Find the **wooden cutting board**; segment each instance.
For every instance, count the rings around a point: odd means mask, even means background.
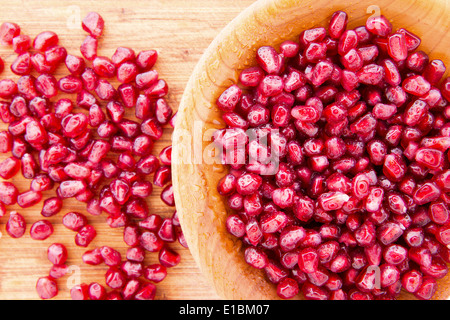
[[[176,110],[186,83],[200,56],[221,29],[253,1],[249,0],[144,0],[108,1],[104,0],[90,1],[86,0],[70,1],[34,1],[2,0],[0,4],[4,8],[0,12],[0,23],[7,21],[19,23],[23,33],[33,37],[44,30],[52,30],[60,36],[60,44],[65,46],[69,53],[79,55],[79,46],[87,34],[81,29],[81,19],[90,11],[98,11],[105,19],[105,32],[99,43],[99,55],[111,56],[118,46],[132,47],[136,52],[146,49],[156,49],[160,56],[155,68],[169,84],[168,103]],[[0,299],[39,299],[35,289],[37,279],[48,274],[51,265],[46,254],[48,245],[57,242],[65,244],[70,254],[67,263],[70,267],[70,273],[57,280],[60,291],[56,299],[70,299],[69,290],[74,284],[96,282],[104,284],[105,265],[91,266],[82,263],[81,256],[86,250],[99,246],[108,245],[116,248],[124,255],[127,248],[122,239],[122,228],[112,229],[106,225],[106,215],[95,217],[87,213],[83,203],[69,199],[64,201],[64,207],[59,214],[48,219],[54,224],[54,234],[43,242],[30,239],[29,228],[32,223],[43,218],[40,214],[42,202],[32,208],[22,209],[16,205],[9,207],[7,215],[0,219]],[[179,265],[168,270],[168,277],[157,285],[157,299],[215,299],[219,298],[202,276],[189,251],[176,242],[169,246],[181,254],[182,259]],[[61,223],[62,216],[69,211],[77,211],[88,215],[89,223],[95,226],[98,235],[88,248],[77,247],[74,243],[75,233],[65,228]],[[21,239],[12,239],[5,231],[5,224],[11,210],[19,211],[28,222],[27,233]],[[169,218],[176,209],[165,206],[159,197],[160,188],[155,187],[153,195],[148,199],[150,211]],[[5,61],[6,69],[0,77],[18,79],[8,69],[15,56],[11,47],[0,47],[0,57]],[[29,189],[29,182],[20,173],[12,179],[21,192]],[[170,144],[171,128],[167,128],[162,139],[155,146],[155,153]],[[147,254],[146,264],[157,263],[157,254]],[[65,67],[57,69],[57,78],[67,74]],[[44,193],[44,199],[54,195],[55,190]],[[1,161],[10,154],[0,154]],[[0,131],[8,127],[1,122]]]

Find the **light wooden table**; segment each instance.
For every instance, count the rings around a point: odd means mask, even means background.
[[[176,110],[185,86],[193,69],[204,50],[225,25],[254,1],[252,0],[180,0],[106,1],[102,0],[90,1],[85,0],[71,1],[35,1],[1,0],[0,23],[7,21],[15,22],[20,25],[23,33],[33,37],[42,31],[49,30],[55,31],[60,37],[60,44],[64,45],[70,53],[79,55],[79,47],[86,34],[81,28],[81,19],[90,11],[97,11],[103,16],[106,25],[104,34],[100,42],[99,55],[111,56],[118,46],[129,46],[137,52],[146,49],[156,49],[160,56],[155,68],[168,83],[170,88],[167,102]],[[68,263],[72,272],[57,280],[60,292],[56,299],[70,299],[69,289],[76,283],[89,283],[95,281],[104,284],[104,274],[107,269],[106,265],[90,266],[82,263],[81,256],[85,250],[98,246],[109,245],[119,249],[123,255],[127,249],[122,239],[122,229],[111,229],[105,224],[106,214],[95,218],[87,213],[84,204],[70,199],[64,201],[63,210],[57,215],[48,219],[54,224],[54,234],[44,242],[30,239],[29,228],[33,222],[43,218],[40,214],[42,202],[33,208],[23,209],[16,205],[8,208],[8,215],[0,219],[0,299],[38,299],[35,289],[36,279],[47,274],[51,265],[46,256],[47,247],[56,241],[65,244],[69,253]],[[157,285],[157,299],[219,299],[202,276],[189,251],[177,243],[169,245],[182,255],[182,260],[179,265],[168,270],[168,277]],[[62,216],[68,211],[77,211],[87,214],[90,223],[96,227],[98,234],[96,238],[87,249],[77,247],[74,243],[75,233],[65,228],[61,223]],[[25,216],[28,223],[26,235],[19,239],[11,239],[5,231],[5,224],[10,210],[16,210]],[[169,218],[175,209],[165,206],[159,198],[160,188],[155,187],[153,195],[148,199],[150,211]],[[15,57],[11,47],[0,47],[0,55],[4,60],[7,68],[0,78],[10,77],[17,79],[9,70],[9,66]],[[171,129],[166,129],[163,137],[155,146],[156,153],[170,143]],[[29,181],[24,179],[20,173],[12,180],[22,192],[29,188]],[[157,263],[157,254],[147,254],[146,263]],[[58,68],[58,77],[67,74],[66,68]],[[47,197],[54,195],[54,190],[43,194]],[[6,129],[6,125],[0,123],[0,130]],[[1,160],[10,155],[0,154]]]

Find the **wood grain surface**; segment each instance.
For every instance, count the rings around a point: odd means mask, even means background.
[[[250,0],[205,0],[87,1],[39,1],[31,0],[27,1],[1,0],[0,23],[7,21],[15,22],[20,25],[23,33],[34,37],[40,32],[47,30],[55,31],[60,37],[60,43],[66,47],[70,53],[79,55],[79,47],[86,34],[81,28],[81,18],[90,11],[97,11],[105,18],[105,31],[99,43],[99,55],[111,56],[118,46],[129,46],[137,52],[146,49],[156,49],[160,56],[155,68],[168,83],[170,88],[168,100],[173,109],[177,110],[185,86],[194,67],[204,51],[223,27],[244,9],[254,2]],[[72,272],[57,280],[60,291],[56,299],[70,299],[69,289],[76,283],[89,283],[94,281],[104,284],[104,274],[107,269],[106,265],[90,266],[82,263],[81,256],[84,251],[97,246],[108,245],[118,248],[121,253],[125,255],[126,247],[122,238],[122,229],[111,229],[106,224],[106,215],[94,217],[86,212],[84,204],[73,200],[65,200],[63,209],[59,214],[48,219],[54,224],[54,234],[43,242],[30,239],[29,228],[32,223],[43,218],[40,214],[42,203],[26,210],[16,206],[9,206],[7,215],[0,219],[0,299],[29,300],[38,298],[35,289],[36,279],[47,274],[51,265],[46,256],[47,247],[52,243],[59,242],[67,246],[69,254],[68,263]],[[168,270],[168,277],[157,285],[157,299],[215,299],[219,298],[200,272],[188,249],[174,242],[170,246],[182,255],[181,264]],[[87,249],[76,247],[74,243],[75,233],[65,228],[61,223],[62,216],[68,211],[78,211],[87,215],[90,223],[96,227],[98,234],[96,238]],[[5,231],[5,224],[11,210],[16,210],[25,216],[28,225],[26,234],[21,239],[12,239]],[[169,218],[175,209],[165,206],[159,198],[160,188],[155,187],[153,195],[148,199],[150,211]],[[0,47],[0,55],[7,67],[0,77],[18,79],[9,70],[9,66],[16,56],[10,47]],[[162,139],[155,146],[155,152],[170,144],[172,130],[167,128]],[[22,192],[29,188],[29,180],[24,179],[20,173],[12,180]],[[145,263],[157,263],[157,254],[148,254]],[[57,70],[57,78],[68,73],[64,66]],[[54,195],[54,191],[44,193],[44,198]],[[0,160],[6,158],[8,154],[0,154]],[[0,123],[0,130],[6,129],[6,125]],[[131,117],[132,112],[128,111],[127,116]]]

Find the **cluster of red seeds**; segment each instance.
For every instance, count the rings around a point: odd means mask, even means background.
[[[347,30],[348,15],[339,10],[332,15],[328,28],[319,27],[303,31],[297,41],[284,41],[278,52],[271,46],[260,47],[256,53],[257,65],[241,71],[238,85],[230,85],[216,101],[227,127],[216,132],[215,141],[223,151],[223,163],[230,165],[230,172],[219,181],[218,190],[233,211],[227,218],[226,227],[231,234],[242,239],[245,249],[245,261],[257,269],[263,269],[268,280],[277,285],[277,293],[282,298],[292,298],[301,292],[306,299],[395,299],[403,289],[421,299],[432,299],[437,287],[437,280],[447,275],[450,258],[450,177],[448,149],[450,145],[450,78],[442,80],[446,70],[442,60],[431,60],[425,52],[417,50],[421,41],[416,35],[402,28],[395,31],[384,15],[367,18],[366,25]],[[258,138],[251,140],[249,132]]]
[[[37,205],[43,198],[42,192],[56,188],[56,195],[43,201],[42,217],[52,217],[62,210],[64,199],[73,198],[85,203],[88,213],[96,216],[106,213],[108,225],[113,228],[124,227],[123,238],[129,248],[124,261],[119,251],[105,245],[88,251],[83,256],[84,263],[94,265],[103,263],[109,267],[104,279],[110,290],[97,283],[75,285],[70,292],[73,299],[154,299],[156,290],[155,283],[162,281],[167,274],[167,268],[178,264],[181,257],[166,244],[177,241],[186,246],[175,211],[170,219],[150,213],[145,199],[152,193],[154,185],[162,188],[161,200],[170,207],[174,206],[171,178],[171,146],[167,146],[156,156],[152,154],[154,142],[162,137],[164,125],[173,125],[174,113],[164,98],[168,92],[167,84],[153,68],[158,56],[155,50],[140,51],[137,55],[131,48],[119,47],[110,58],[97,55],[98,39],[103,34],[104,22],[99,14],[91,12],[82,20],[82,27],[88,34],[80,48],[82,56],[69,54],[59,43],[58,35],[48,30],[39,34],[33,40],[27,35],[22,35],[19,25],[12,23],[2,23],[0,30],[0,39],[3,45],[12,45],[17,56],[10,70],[20,78],[16,81],[9,79],[0,79],[0,118],[9,128],[0,132],[0,152],[13,154],[0,163],[0,216],[6,215],[6,207],[17,203],[22,209]],[[53,265],[48,276],[39,278],[36,288],[40,297],[47,300],[58,294],[56,279],[67,273],[67,251],[64,245],[56,243],[48,247],[48,257]],[[97,234],[86,215],[76,212],[68,212],[62,219],[63,225],[76,233],[75,244],[87,248]],[[18,238],[25,234],[27,223],[20,213],[12,211],[6,224],[6,231],[11,237]],[[53,232],[52,224],[46,218],[33,223],[30,229],[31,239],[46,240]],[[22,176],[31,181],[29,190],[21,193],[9,180],[21,170]],[[143,265],[146,251],[159,253],[159,264]],[[64,64],[70,74],[57,80],[53,74],[59,66]],[[138,122],[125,117],[127,108],[133,110]],[[76,101],[59,95],[76,94]],[[110,81],[114,76],[119,83],[117,89]],[[153,181],[146,180],[153,173]],[[141,276],[150,281],[140,280]]]

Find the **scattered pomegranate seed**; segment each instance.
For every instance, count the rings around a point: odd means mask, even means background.
[[[50,221],[45,220],[41,220],[34,223],[33,224],[30,229],[30,235],[32,239],[37,240],[44,240],[51,236],[53,233],[53,226]]]
[[[372,16],[360,27],[347,29],[348,14],[339,10],[330,17],[328,28],[319,27],[302,31],[297,41],[282,42],[279,52],[270,46],[262,46],[256,52],[256,65],[242,70],[237,83],[227,87],[215,102],[227,127],[216,132],[214,141],[224,154],[223,163],[231,169],[218,183],[217,190],[225,199],[232,212],[226,219],[226,230],[243,241],[245,261],[256,269],[264,269],[269,281],[275,283],[280,298],[289,299],[301,293],[307,299],[396,299],[403,288],[420,299],[431,299],[437,288],[436,281],[448,273],[448,253],[440,256],[439,251],[450,244],[448,193],[450,186],[448,157],[449,131],[446,125],[450,87],[450,78],[442,79],[447,69],[441,60],[433,60],[423,51],[418,50],[421,39],[404,28],[394,31],[390,21],[384,16]],[[230,154],[240,156],[230,161]]]
[[[50,299],[54,297],[58,294],[58,287],[56,281],[54,280],[50,277],[42,277],[37,280],[36,286],[36,290],[38,294],[41,299]]]

